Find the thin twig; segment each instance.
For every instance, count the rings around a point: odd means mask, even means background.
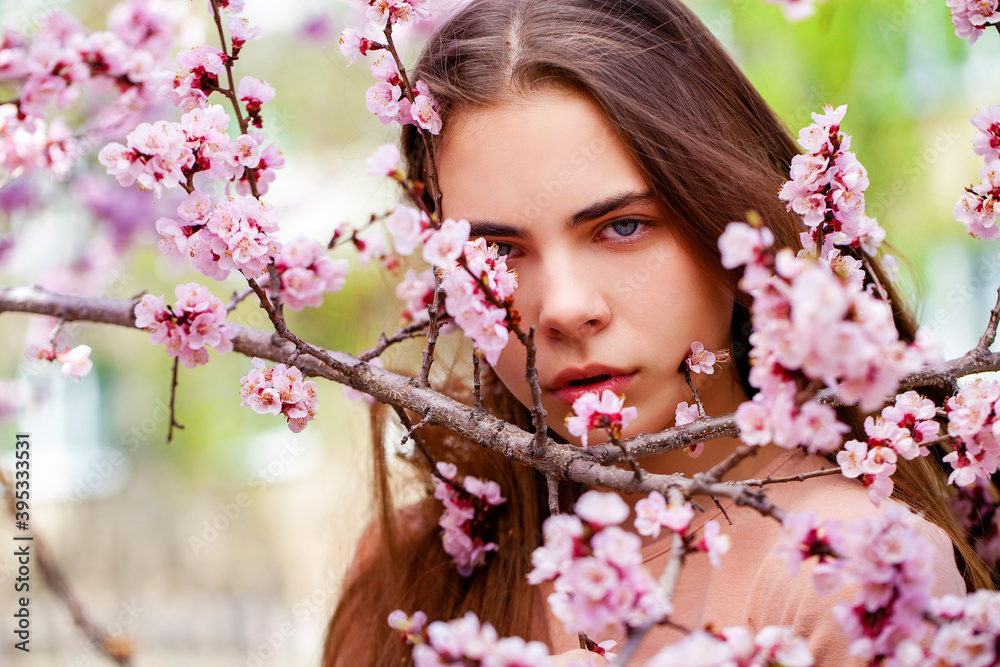
[[[472,354],[473,368],[473,381],[474,409],[473,416],[477,417],[483,412],[481,384],[481,366],[478,354],[474,349]]]
[[[431,198],[435,205],[431,221],[434,226],[438,228],[441,211],[441,193],[437,181],[437,175],[432,134],[420,125],[416,125],[424,143],[427,166],[427,185],[430,191]],[[387,21],[384,32],[387,41],[386,48],[392,56],[396,64],[404,93],[411,105],[415,103],[414,87],[410,82],[405,68],[395,46],[392,36],[392,23]]]
[[[29,549],[40,569],[46,584],[55,595],[68,609],[76,626],[84,633],[96,650],[115,663],[126,667],[131,665],[134,649],[132,643],[124,636],[109,633],[95,625],[83,604],[69,585],[64,575],[50,555],[47,545],[37,531],[32,529],[24,541],[30,543]],[[0,467],[0,484],[3,488],[5,504],[11,516],[16,516],[16,502],[13,485],[4,470]]]
[[[990,317],[988,321],[987,327],[984,333],[972,352],[979,358],[985,358],[989,353],[989,349],[995,341],[997,335],[998,323],[1000,323],[1000,288],[998,288],[998,296],[997,301],[990,313]]]
[[[533,425],[535,429],[534,450],[536,455],[544,451],[545,445],[547,439],[546,412],[541,402],[541,392],[535,358],[536,350],[534,343],[535,328],[531,326],[527,335],[526,352],[526,373],[525,378],[530,388],[532,400],[531,412],[533,419]]]
[[[227,312],[231,312],[244,300],[254,292],[250,287],[240,292],[234,292],[230,300],[227,304],[225,308]]]
[[[168,432],[166,441],[168,445],[172,442],[173,432],[174,428],[183,429],[186,428],[175,420],[176,413],[175,409],[176,393],[178,382],[178,374],[179,358],[175,358],[173,363],[169,407],[169,421]]]
[[[740,445],[725,459],[715,466],[705,472],[697,473],[696,477],[701,479],[706,482],[713,483],[719,482],[723,477],[727,473],[746,459],[757,454],[759,447],[744,445]]]
[[[890,299],[876,272],[875,271],[870,259],[866,253],[861,252],[860,255],[868,276],[870,277],[881,299],[888,304],[891,308],[892,304]]]
[[[697,390],[693,384],[690,371],[686,363],[684,363],[682,369],[686,382],[693,395],[693,397],[698,407],[700,417],[705,418],[707,415],[704,405]]]
[[[732,526],[733,522],[728,513],[721,503],[717,497],[713,495],[711,497],[717,509],[721,512],[723,516],[727,521],[728,525]]]
[[[441,277],[439,271],[434,271],[435,280],[434,295],[431,303],[428,307],[429,322],[426,342],[423,352],[422,362],[419,374],[415,381],[415,386],[424,387],[429,387],[429,372],[434,359],[434,352],[440,323],[438,315],[442,292],[441,285]]]
[[[749,486],[755,486],[759,487],[765,485],[782,483],[800,481],[813,478],[827,476],[841,473],[843,469],[839,468],[826,468],[804,473],[782,477],[768,477],[760,479],[743,480],[731,483]]]
[[[381,333],[378,341],[374,347],[358,355],[357,358],[362,361],[369,361],[380,356],[392,345],[401,341],[425,335],[426,322],[414,322],[399,329],[396,333],[387,338],[384,333]]]

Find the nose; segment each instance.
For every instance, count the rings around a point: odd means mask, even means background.
[[[611,320],[611,310],[604,285],[605,281],[593,267],[583,266],[579,259],[567,258],[563,261],[554,262],[547,266],[539,295],[539,332],[554,339],[570,342],[579,341],[598,333],[608,326]]]

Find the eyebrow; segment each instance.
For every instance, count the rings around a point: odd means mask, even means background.
[[[651,202],[655,199],[650,191],[627,191],[615,194],[598,201],[572,215],[567,222],[567,228],[573,229],[587,223],[598,219],[613,212],[634,204]],[[470,238],[485,236],[493,236],[524,240],[528,235],[526,230],[520,227],[487,220],[475,220],[470,222],[471,231]]]

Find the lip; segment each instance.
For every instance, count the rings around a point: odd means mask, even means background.
[[[620,395],[635,377],[637,371],[630,371],[623,369],[599,365],[591,365],[580,368],[571,368],[559,373],[549,385],[548,390],[556,400],[571,406],[581,396],[587,393],[596,393],[601,394],[605,390],[610,390],[614,393]],[[570,385],[570,381],[598,376],[605,375],[610,376],[601,382],[585,385]]]

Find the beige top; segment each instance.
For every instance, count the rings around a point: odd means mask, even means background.
[[[790,626],[798,635],[807,638],[818,666],[865,665],[864,661],[847,659],[847,641],[829,610],[837,601],[852,601],[857,589],[846,589],[827,597],[820,597],[812,587],[810,573],[817,559],[806,561],[795,578],[790,578],[785,560],[774,552],[780,535],[780,524],[749,509],[731,506],[731,501],[721,502],[734,524],[729,526],[719,509],[712,507],[694,518],[691,528],[696,529],[712,518],[720,522],[723,533],[732,536],[732,549],[722,557],[722,569],[712,569],[704,552],[688,555],[674,594],[672,622],[691,630],[711,625],[718,630],[735,625],[746,625],[755,631],[769,625]],[[791,514],[811,510],[820,517],[849,521],[880,514],[857,481],[836,475],[768,486],[768,498]],[[918,527],[934,546],[935,596],[966,593],[965,585],[955,563],[952,543],[943,530],[920,518]],[[794,475],[831,466],[825,459],[798,452],[782,452],[760,470],[758,477]],[[663,647],[684,637],[682,631],[660,626],[651,630],[635,655],[634,664],[641,665]],[[668,536],[642,549],[645,565],[657,578],[666,566],[670,531],[664,531]],[[568,635],[558,620],[550,616],[549,621],[553,651],[557,653],[580,647],[576,635]],[[614,637],[621,647],[624,638]],[[593,637],[596,642],[609,637]]]

